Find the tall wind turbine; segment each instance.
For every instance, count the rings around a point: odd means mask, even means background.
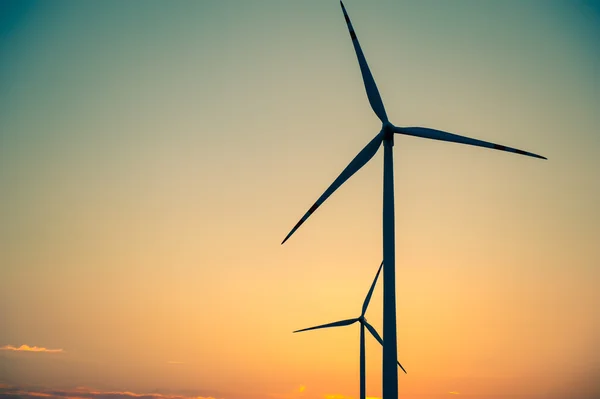
[[[383,340],[373,326],[367,322],[365,315],[375,286],[379,275],[383,266],[383,261],[378,269],[374,280],[363,303],[361,314],[358,318],[353,318],[317,326],[294,331],[294,333],[318,329],[325,328],[347,326],[359,322],[361,326],[360,329],[360,399],[366,399],[366,384],[365,339],[365,326],[375,339],[385,348]],[[401,364],[397,361],[398,366],[406,373],[406,371]]]
[[[393,157],[392,152],[394,133],[489,148],[544,159],[545,157],[532,153],[509,147],[433,129],[421,127],[396,127],[389,121],[380,95],[344,5],[340,2],[359,65],[370,106],[382,123],[381,130],[357,155],[310,208],[284,239],[282,245],[290,237],[329,196],[372,158],[383,142],[384,150],[383,205],[383,256],[384,260],[383,293],[383,336],[386,342],[383,352],[383,399],[398,399],[398,378],[396,366],[397,352],[396,317],[395,284],[395,254]]]

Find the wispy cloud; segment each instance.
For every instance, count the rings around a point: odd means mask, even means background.
[[[301,386],[295,388],[289,392],[287,393],[272,393],[267,395],[267,396],[278,399],[292,399],[301,398],[305,397],[303,393],[307,390],[305,385],[299,385]]]
[[[449,394],[456,395],[460,394],[460,393],[456,391],[452,391],[450,392],[449,393]]]
[[[41,397],[53,399],[217,399],[211,396],[191,396],[155,393],[138,393],[127,391],[103,391],[86,388],[77,388],[69,390],[35,389],[29,389],[20,387],[6,386],[8,385],[0,386],[0,399],[10,399],[16,397],[22,399],[38,399]]]
[[[48,348],[34,346],[24,345],[17,347],[10,345],[7,345],[0,347],[0,350],[12,351],[27,352],[37,352],[54,353],[58,353],[63,352],[63,349],[46,349]]]

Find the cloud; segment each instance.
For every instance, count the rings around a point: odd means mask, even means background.
[[[303,393],[307,390],[305,385],[300,385],[300,386],[287,393],[275,393],[267,394],[267,396],[278,399],[289,399],[300,398],[305,397]]]
[[[448,393],[450,394],[457,395],[461,393],[455,391],[451,391],[451,392]]]
[[[101,391],[82,387],[68,390],[36,389],[30,389],[4,385],[0,385],[0,399],[11,399],[15,398],[24,399],[37,399],[41,398],[60,399],[217,399],[211,396],[191,396],[170,394],[154,393],[138,393],[127,391]]]
[[[55,353],[59,353],[63,352],[63,349],[48,349],[43,347],[39,347],[35,346],[31,347],[28,345],[21,345],[20,347],[16,347],[11,345],[7,345],[0,347],[0,350],[14,351],[31,352],[36,352]]]

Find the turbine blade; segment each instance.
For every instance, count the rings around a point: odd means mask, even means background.
[[[380,132],[377,136],[368,143],[357,155],[341,173],[315,203],[311,207],[306,213],[287,235],[281,244],[284,244],[292,235],[310,216],[329,196],[355,173],[367,163],[375,154],[381,145],[383,134]]]
[[[382,346],[383,347],[384,346],[384,342],[383,340],[373,326],[371,325],[370,325],[365,319],[364,324],[372,335]],[[405,374],[407,374],[406,370],[404,368],[397,359],[398,366],[402,369]]]
[[[363,53],[349,17],[342,1],[340,2],[343,12],[352,41],[358,60],[364,84],[370,105],[375,113],[382,122],[388,121],[384,106],[373,77],[369,68],[365,57]]]
[[[536,154],[513,148],[488,142],[437,130],[423,127],[394,127],[394,132],[396,133],[419,137],[432,139],[436,140],[452,142],[470,145],[488,148],[515,153],[542,159],[547,159],[547,158]]]
[[[375,286],[379,275],[383,266],[383,260],[377,272],[374,280],[367,295],[363,304],[361,316],[364,316],[366,312],[368,306]]]
[[[373,337],[383,346],[384,345],[384,341],[372,325],[366,321],[364,321],[364,324],[370,332]]]
[[[349,319],[335,322],[317,326],[303,329],[294,331],[293,333],[301,332],[306,331],[324,328],[335,327],[345,326],[350,325],[358,321],[358,318],[352,318],[354,319]]]

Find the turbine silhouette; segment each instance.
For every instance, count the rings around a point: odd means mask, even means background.
[[[361,326],[360,329],[360,399],[366,399],[366,373],[365,350],[365,328],[369,331],[374,338],[384,347],[384,342],[374,327],[366,320],[365,315],[375,286],[379,275],[383,266],[383,261],[378,269],[374,280],[363,303],[362,310],[360,316],[356,318],[348,319],[326,324],[294,331],[294,333],[324,328],[347,326],[359,322]],[[398,366],[406,373],[406,371],[399,361],[397,361]]]
[[[396,317],[395,282],[395,253],[393,163],[393,154],[392,150],[394,133],[488,148],[544,159],[545,157],[518,149],[424,127],[396,127],[389,121],[380,95],[344,5],[340,0],[341,6],[358,61],[368,100],[374,112],[382,123],[381,130],[357,155],[317,200],[283,240],[282,244],[286,242],[292,235],[316,210],[329,196],[370,160],[375,155],[382,143],[384,148],[383,207],[383,257],[385,265],[383,280],[383,336],[386,342],[383,352],[383,399],[398,399],[398,378],[396,366],[397,352]]]

